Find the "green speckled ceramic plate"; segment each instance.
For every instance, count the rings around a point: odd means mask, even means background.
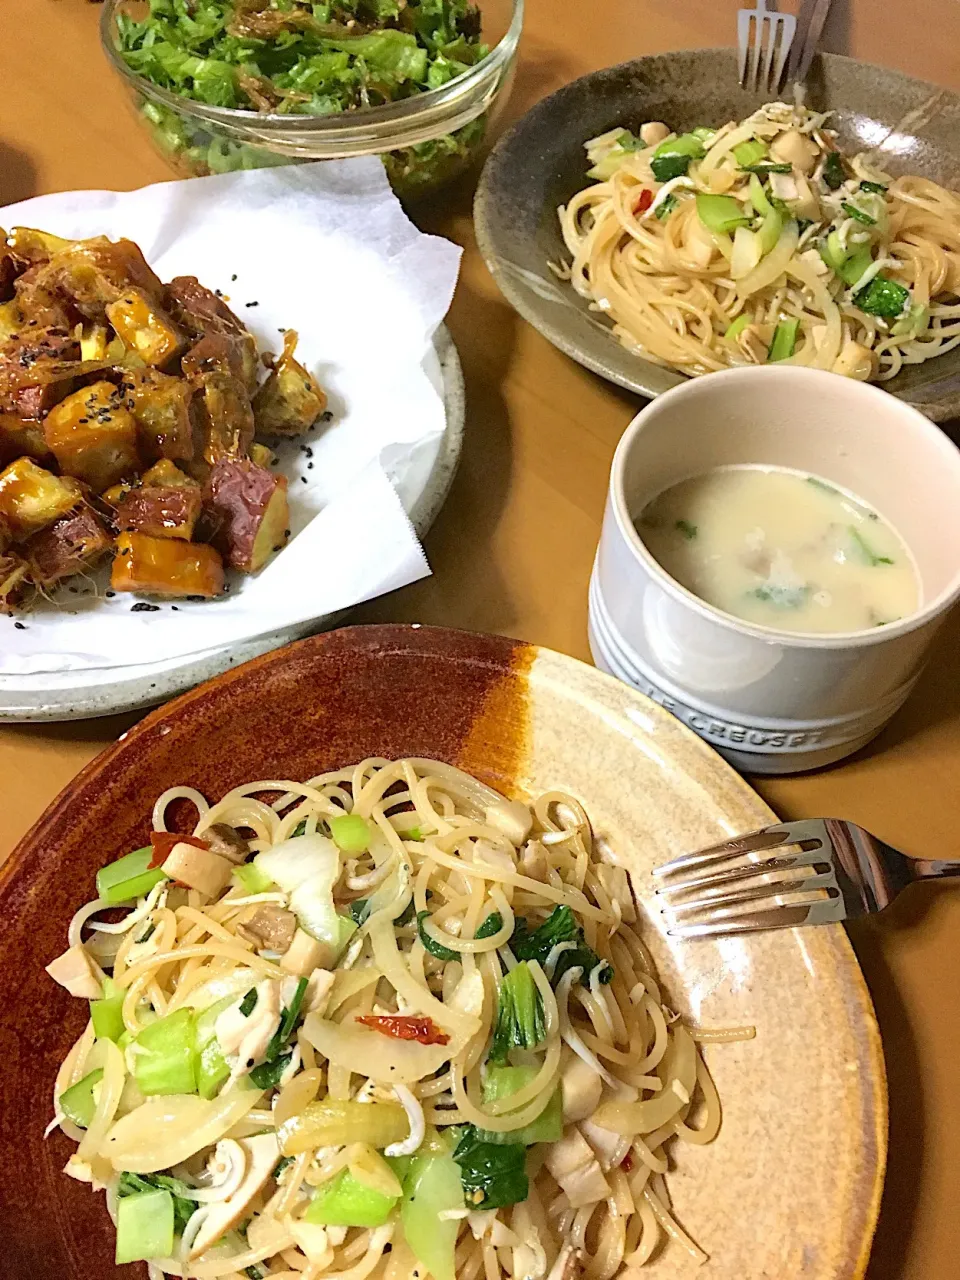
[[[0,970],[17,976],[0,1005],[0,1217],[3,1227],[4,1277],[40,1280],[102,1280],[144,1272],[112,1266],[113,1233],[102,1198],[60,1172],[73,1146],[60,1133],[43,1140],[57,1067],[80,1030],[87,1011],[52,984],[42,969],[62,949],[70,916],[87,899],[99,865],[146,840],[154,798],[168,786],[187,783],[214,797],[253,777],[305,777],[370,756],[428,755],[454,763],[516,796],[562,787],[581,798],[599,834],[629,869],[645,916],[642,931],[655,956],[669,1002],[704,1026],[754,1025],[755,1040],[705,1046],[723,1106],[723,1129],[711,1146],[680,1146],[668,1181],[678,1219],[711,1257],[700,1270],[678,1246],[666,1245],[642,1275],[664,1280],[857,1280],[864,1272],[879,1204],[886,1152],[886,1094],[880,1042],[868,993],[842,926],[685,944],[666,939],[652,895],[651,868],[670,856],[767,823],[773,815],[731,768],[669,713],[621,683],[569,657],[498,637],[429,628],[386,626],[345,629],[308,639],[228,672],[151,715],[83,771],[43,816],[0,872],[0,917],[18,924],[0,931]]]
[[[645,120],[663,120],[681,131],[700,125],[714,126],[747,116],[767,99],[738,87],[734,49],[705,49],[648,56],[577,79],[535,106],[496,146],[484,169],[474,208],[480,249],[502,292],[522,316],[566,354],[610,380],[646,396],[655,396],[684,381],[684,376],[630,353],[613,338],[609,325],[547,267],[566,255],[555,210],[586,184],[583,142],[618,125],[636,128]],[[877,150],[883,166],[894,174],[917,173],[954,188],[960,186],[960,95],[891,70],[834,55],[817,57],[807,81],[807,103],[818,110],[830,109],[844,151]],[[960,415],[960,352],[960,347],[935,360],[910,368],[882,386],[940,422]]]

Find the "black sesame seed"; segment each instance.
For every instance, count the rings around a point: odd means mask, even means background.
[[[131,607],[131,612],[152,612],[160,610],[160,606],[151,604],[144,602],[138,602]]]
[[[19,621],[14,622],[14,627],[19,630],[23,630],[27,629],[25,625]]]
[[[179,607],[172,604],[171,609],[174,611],[179,611]]]
[[[251,301],[244,304],[247,308],[260,306],[258,301]]]
[[[114,598],[116,593],[110,589],[105,592],[106,598]]]
[[[307,463],[307,468],[308,470],[313,469],[314,465],[312,461]]]
[[[231,281],[234,282],[238,279],[238,277],[236,273],[235,273],[231,275]]]
[[[325,410],[321,416],[321,421],[328,422],[332,420],[333,414],[331,410]]]
[[[305,476],[301,476],[300,478],[302,482],[302,483],[306,484],[307,483],[307,479]]]

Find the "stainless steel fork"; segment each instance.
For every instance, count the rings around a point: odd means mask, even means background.
[[[677,858],[653,870],[658,883],[657,896],[668,919],[668,934],[685,938],[738,934],[770,929],[830,923],[882,911],[910,882],[960,875],[960,860],[911,859],[852,822],[840,819],[815,819],[774,825]]]
[[[772,94],[778,91],[783,72],[796,30],[797,20],[792,14],[782,14],[766,8],[766,0],[756,0],[756,9],[738,9],[738,77],[741,85],[750,90]]]

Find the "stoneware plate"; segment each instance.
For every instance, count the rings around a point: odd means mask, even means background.
[[[227,669],[307,635],[336,625],[346,615],[339,613],[276,630],[232,645],[159,662],[109,670],[97,669],[25,676],[0,675],[0,722],[61,721],[90,718],[154,706]],[[447,496],[459,463],[465,422],[465,396],[462,369],[457,349],[447,328],[441,324],[423,366],[444,401],[446,431],[391,478],[420,539],[429,531]]]
[[[636,128],[646,120],[663,120],[678,131],[745,118],[768,98],[739,88],[734,49],[706,49],[648,56],[577,79],[535,106],[497,145],[485,166],[474,207],[480,249],[502,292],[522,316],[565,353],[606,378],[649,397],[681,383],[685,377],[632,354],[616,342],[605,319],[551,272],[547,264],[567,257],[555,210],[588,182],[583,142],[616,126]],[[960,95],[890,70],[835,55],[822,55],[814,61],[807,83],[807,103],[818,110],[831,109],[841,148],[848,152],[877,147],[881,165],[895,175],[914,172],[954,188],[960,185]],[[960,414],[960,347],[936,360],[910,368],[882,386],[940,422]]]
[[[717,755],[661,708],[614,680],[566,656],[497,637],[406,626],[352,628],[313,637],[224,674],[149,716],[83,771],[22,842],[0,874],[0,918],[9,923],[0,931],[0,970],[8,976],[0,1009],[0,1216],[5,1276],[36,1280],[100,1280],[146,1273],[112,1267],[113,1232],[101,1197],[60,1173],[73,1147],[59,1132],[43,1141],[57,1066],[82,1027],[85,1010],[51,982],[42,967],[63,949],[70,915],[91,896],[98,866],[147,840],[155,796],[172,784],[188,784],[213,797],[255,776],[303,778],[371,756],[428,755],[456,764],[515,796],[558,787],[575,793],[630,871],[647,919],[644,932],[666,986],[668,1001],[703,1026],[754,1024],[756,1040],[706,1047],[725,1113],[720,1136],[711,1147],[683,1147],[668,1181],[679,1219],[712,1257],[700,1272],[678,1246],[666,1246],[645,1273],[652,1278],[709,1276],[714,1280],[852,1280],[863,1275],[879,1203],[886,1149],[886,1097],[880,1041],[867,991],[845,934],[839,926],[688,945],[667,941],[651,902],[651,867],[670,855],[771,821],[770,811]]]

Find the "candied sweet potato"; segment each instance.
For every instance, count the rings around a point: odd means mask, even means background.
[[[35,285],[51,294],[67,298],[74,308],[87,319],[103,322],[107,304],[114,302],[129,289],[135,288],[159,302],[164,287],[146,262],[138,246],[129,240],[111,241],[102,236],[71,243],[52,254],[48,261],[31,269]]]
[[[137,440],[137,426],[120,393],[112,383],[102,381],[75,392],[51,410],[44,421],[45,439],[64,473],[84,481],[99,493],[139,469],[140,461]]]
[[[199,486],[192,487],[178,486],[149,486],[131,490],[117,506],[115,520],[118,529],[146,534],[156,538],[175,538],[190,541],[201,511],[202,502]]]
[[[32,581],[42,587],[53,586],[56,582],[91,568],[111,550],[113,544],[111,536],[103,520],[87,502],[56,521],[49,527],[34,536],[25,546],[24,553],[28,562]]]
[[[215,539],[230,566],[246,572],[258,572],[272,552],[283,545],[289,521],[286,477],[258,466],[248,459],[233,460],[223,459],[212,470],[208,484],[208,508],[221,520]]]
[[[200,489],[197,481],[182,471],[171,461],[167,459],[161,459],[141,476],[143,486],[152,487],[181,487],[191,489]]]
[[[30,458],[21,457],[0,472],[0,514],[9,524],[16,539],[24,538],[43,528],[79,505],[83,497],[83,490],[77,480],[69,476],[59,477],[40,467]]]
[[[114,301],[106,305],[106,316],[126,348],[140,357],[150,367],[161,367],[169,363],[181,349],[184,344],[182,335],[168,315],[140,289],[129,289]]]
[[[192,460],[200,450],[200,431],[191,412],[193,388],[186,380],[151,369],[128,372],[120,390],[127,395],[127,403],[137,423],[142,451],[148,459]]]
[[[294,436],[302,434],[315,422],[326,407],[327,397],[317,381],[294,357],[297,338],[295,331],[290,330],[285,333],[283,354],[276,361],[272,371],[255,396],[253,403],[257,432],[269,436]]]
[[[53,458],[45,439],[42,423],[10,414],[0,413],[0,466],[4,466],[19,457],[26,456],[45,464],[52,462]]]
[[[0,350],[0,410],[27,419],[39,419],[70,390],[72,383],[68,363],[78,360],[80,352],[79,344],[72,335],[55,328],[28,327],[7,338]]]
[[[258,362],[256,341],[241,321],[220,297],[200,283],[195,277],[183,276],[171,280],[164,292],[164,304],[183,329],[198,338],[214,334],[231,336],[236,344],[242,364],[245,385],[249,393],[254,393],[258,379]]]
[[[124,532],[116,540],[117,553],[112,565],[111,585],[114,590],[175,597],[192,596],[213,597],[222,593],[224,584],[223,562],[214,547],[168,538],[157,538],[134,532]]]
[[[242,383],[231,375],[216,371],[201,374],[199,381],[201,389],[198,404],[203,443],[202,448],[203,457],[210,466],[214,466],[222,459],[240,459],[245,457],[254,437],[254,418],[250,400]]]
[[[242,348],[237,338],[231,334],[210,333],[198,340],[183,356],[181,366],[184,376],[194,381],[199,381],[203,374],[213,371],[232,376],[247,387],[246,368]]]

